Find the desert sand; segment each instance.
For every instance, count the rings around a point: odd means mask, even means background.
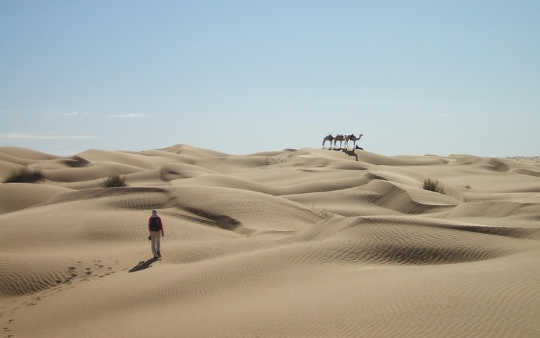
[[[24,168],[41,172],[45,179],[32,183],[0,183],[0,329],[2,337],[33,338],[56,337],[540,337],[540,158],[487,158],[468,155],[388,156],[357,150],[355,154],[323,149],[290,149],[246,155],[231,155],[180,144],[168,148],[136,152],[89,150],[72,157],[61,157],[21,148],[0,147],[0,178],[2,182]],[[151,258],[146,221],[155,207],[164,221],[163,258],[131,273],[138,263]],[[102,184],[109,175],[120,175],[126,179],[127,187],[104,188]],[[425,178],[440,180],[445,194],[422,189]]]

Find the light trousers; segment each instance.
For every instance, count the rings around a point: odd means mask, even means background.
[[[152,253],[154,257],[157,257],[159,252],[160,252],[160,245],[161,231],[150,231]]]

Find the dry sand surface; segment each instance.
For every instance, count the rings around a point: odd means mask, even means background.
[[[0,178],[1,182],[24,168],[42,172],[44,179],[34,183],[0,183],[0,330],[3,337],[31,338],[50,337],[348,337],[540,337],[540,160],[536,158],[485,158],[466,155],[386,156],[358,150],[356,154],[322,149],[292,149],[241,156],[226,154],[179,144],[165,149],[138,152],[90,150],[71,157],[60,157],[20,148],[0,147]],[[146,223],[153,208],[158,209],[165,226],[161,260],[130,270],[151,256]],[[105,188],[101,185],[108,175],[123,175],[128,187]],[[423,180],[429,177],[441,181],[446,194],[422,190]]]

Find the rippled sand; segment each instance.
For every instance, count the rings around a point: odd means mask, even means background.
[[[478,337],[540,337],[540,158],[484,158],[467,155],[435,156],[384,156],[365,151],[345,152],[322,149],[292,149],[241,156],[230,155],[179,144],[165,149],[136,152],[88,150],[73,157],[59,157],[21,148],[0,147],[0,177],[2,181],[24,168],[42,172],[44,180],[33,183],[0,183],[0,329],[3,337]],[[146,226],[151,209],[158,209],[165,226],[161,261],[152,262]],[[120,173],[129,186],[118,188],[102,188],[105,177]],[[446,192],[442,194],[421,189],[425,178],[438,179]]]

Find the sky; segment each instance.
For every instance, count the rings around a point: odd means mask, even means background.
[[[20,146],[59,155],[72,155],[88,149],[144,150],[184,144],[236,154],[243,154],[288,148],[320,147],[323,137],[330,133],[364,134],[360,144],[368,151],[389,155],[466,154],[485,156],[540,156],[540,1],[316,1],[233,1],[75,1],[0,0],[0,146]]]

